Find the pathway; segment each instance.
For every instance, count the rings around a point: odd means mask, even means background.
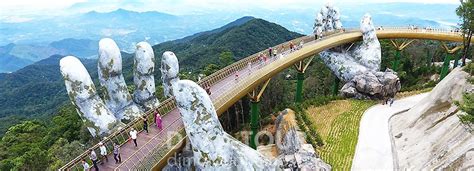
[[[389,133],[389,119],[394,115],[412,108],[415,104],[429,94],[427,93],[412,96],[395,101],[392,106],[379,104],[370,108],[364,113],[360,123],[358,141],[355,152],[354,158],[352,162],[352,170],[393,170],[393,166],[394,162],[393,157],[391,141]]]

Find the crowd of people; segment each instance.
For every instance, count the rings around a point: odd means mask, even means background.
[[[94,169],[95,171],[99,171],[98,163],[102,164],[108,162],[107,152],[107,148],[103,142],[98,142],[99,148],[99,156],[97,155],[95,151],[90,149],[89,152],[89,158],[92,162],[92,167],[84,158],[82,161],[82,166],[85,171],[88,171]],[[115,164],[120,164],[122,161],[120,150],[120,146],[117,142],[113,142],[112,148],[113,148],[112,154],[113,154],[115,162]],[[163,123],[161,115],[156,111],[154,113],[154,121],[155,125],[159,131],[163,131]],[[138,131],[134,128],[132,127],[129,132],[130,139],[133,143],[136,149],[137,147],[138,149],[138,144],[137,140],[138,136]],[[148,135],[149,131],[148,119],[144,116],[141,118],[143,122],[143,131]]]

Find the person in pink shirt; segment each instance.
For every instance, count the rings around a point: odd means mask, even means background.
[[[156,118],[155,116],[156,122],[155,120],[157,128],[160,130],[162,130],[162,120],[161,115],[157,112],[155,112],[156,116],[155,114]]]

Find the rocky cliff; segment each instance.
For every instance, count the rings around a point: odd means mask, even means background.
[[[396,162],[395,166],[400,170],[404,170],[408,169],[415,170],[461,170],[474,168],[474,134],[460,122],[458,115],[463,113],[452,102],[462,100],[462,94],[466,92],[473,93],[473,87],[467,80],[468,74],[457,67],[434,88],[427,97],[422,100],[408,111],[395,116],[390,119],[392,145],[394,150]]]

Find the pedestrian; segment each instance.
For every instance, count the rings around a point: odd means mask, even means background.
[[[301,49],[303,47],[304,43],[303,39],[301,42],[300,40],[299,49]]]
[[[272,51],[272,47],[269,47],[268,50],[269,55],[271,58],[273,54]]]
[[[143,128],[146,132],[147,135],[149,133],[148,128],[148,121],[146,117],[147,116],[144,116],[142,117],[143,121]]]
[[[237,70],[235,73],[235,81],[238,81],[239,75]]]
[[[131,137],[131,138],[133,141],[135,145],[136,148],[137,146],[137,131],[133,128],[131,128],[131,131],[129,133]]]
[[[273,56],[276,57],[277,57],[277,48],[273,49]]]
[[[99,169],[97,165],[97,163],[98,159],[96,154],[94,150],[92,150],[90,154],[90,159],[91,159],[93,163],[93,167],[94,167],[96,171],[99,171]]]
[[[82,164],[84,171],[88,171],[90,168],[90,166],[83,158],[82,163]]]
[[[115,162],[116,164],[121,163],[120,147],[119,145],[114,142],[113,144],[114,148],[113,150],[114,158],[116,162]]]
[[[158,112],[155,110],[154,113],[154,121],[153,119],[155,126],[157,124],[156,121],[156,117]]]
[[[294,45],[292,41],[290,41],[290,46],[289,44],[290,48],[290,52],[293,52],[294,48]]]
[[[157,127],[161,132],[162,128],[162,119],[160,114],[158,112],[156,115],[156,125]]]
[[[210,94],[211,96],[211,92],[210,87],[207,83],[206,85],[205,90],[209,96]],[[155,122],[156,124],[156,120],[155,118]],[[156,116],[155,117],[156,119]]]
[[[247,69],[248,71],[248,75],[250,75],[252,70],[252,65],[250,61],[249,60],[247,67],[248,65]]]
[[[102,163],[104,163],[103,160],[105,157],[105,161],[108,162],[107,151],[107,150],[105,146],[102,142],[99,142],[99,144],[100,154],[102,159]]]

